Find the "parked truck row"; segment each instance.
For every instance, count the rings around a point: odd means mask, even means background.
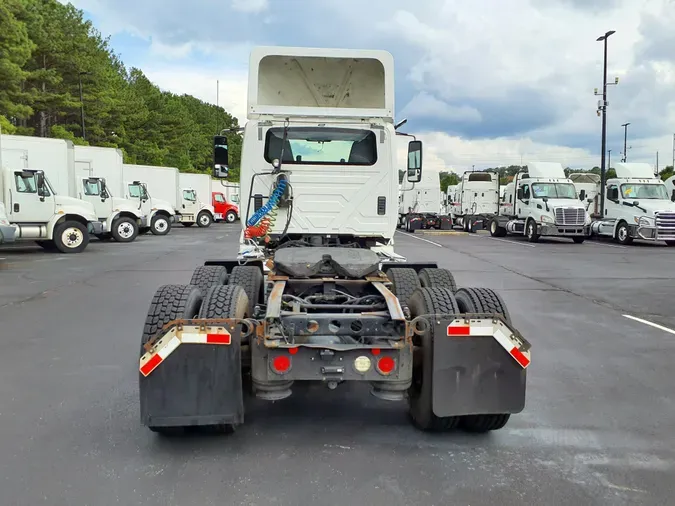
[[[208,227],[214,221],[235,221],[238,217],[238,187],[234,185],[225,186],[212,180],[211,175],[180,173],[177,168],[124,164],[122,151],[115,148],[80,146],[66,140],[24,136],[0,135],[0,202],[3,212],[0,216],[0,242],[34,241],[45,249],[69,253],[82,252],[87,246],[92,235],[103,241],[112,239],[122,243],[134,241],[139,234],[166,235],[175,221],[186,226]]]

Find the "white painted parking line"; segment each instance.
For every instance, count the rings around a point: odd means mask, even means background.
[[[408,237],[411,237],[418,240],[429,243],[437,247],[443,248],[443,246],[442,245],[432,241],[419,237],[418,237],[413,234],[405,234],[401,232],[397,231],[395,232]]]
[[[629,249],[625,246],[624,246],[613,244],[608,244],[600,242],[587,241],[586,244],[597,246],[602,246],[615,248],[624,249]]]
[[[474,237],[478,237],[491,240],[503,242],[521,246],[529,247],[533,248],[537,247],[535,245],[521,242],[514,241],[506,239],[503,239],[492,237],[478,235],[474,235],[470,234],[470,236]]]
[[[661,330],[671,334],[675,334],[675,330],[668,328],[652,322],[639,318],[629,315],[622,315],[627,318],[644,324]]]

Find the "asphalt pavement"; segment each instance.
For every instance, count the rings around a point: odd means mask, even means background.
[[[188,283],[193,269],[207,259],[234,256],[239,236],[238,225],[214,224],[210,229],[177,228],[165,237],[145,236],[130,244],[92,242],[82,255],[49,254],[34,246],[0,248],[0,502],[1,506],[214,505],[369,505],[501,505],[675,505],[675,383],[672,372],[675,350],[673,249],[654,245],[621,246],[607,242],[547,241],[533,245],[519,239],[497,240],[483,234],[442,236],[396,234],[397,252],[417,261],[434,260],[454,273],[459,286],[493,287],[503,294],[514,324],[533,345],[526,408],[502,430],[479,436],[464,433],[426,434],[411,427],[404,405],[378,400],[358,386],[295,389],[293,397],[277,403],[248,402],[245,425],[231,436],[194,435],[178,439],[162,439],[140,425],[138,409],[138,350],[143,322],[153,292],[164,283]]]

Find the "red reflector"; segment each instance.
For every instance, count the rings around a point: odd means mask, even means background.
[[[145,376],[149,375],[163,360],[161,356],[157,353],[150,358],[140,369],[141,373]]]
[[[395,366],[395,359],[386,356],[379,359],[377,363],[377,367],[379,371],[383,374],[389,374],[394,370]]]
[[[289,357],[284,355],[279,355],[273,359],[272,364],[273,369],[277,372],[282,373],[288,371],[290,368],[291,362]]]
[[[207,334],[206,339],[207,344],[222,344],[227,345],[231,344],[231,334]]]
[[[374,348],[371,350],[372,354],[376,356],[380,354],[381,350],[377,348]]]
[[[458,326],[449,325],[447,329],[447,336],[470,336],[470,326],[466,325]]]
[[[288,352],[289,350],[290,355],[294,355],[298,353],[298,349],[297,347],[295,348],[289,348]]]
[[[529,365],[530,361],[518,348],[514,347],[510,352],[510,353],[522,367],[526,367]]]

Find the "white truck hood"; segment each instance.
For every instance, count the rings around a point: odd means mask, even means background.
[[[61,211],[65,213],[79,214],[89,221],[93,222],[98,221],[93,204],[79,199],[61,195],[55,195],[54,200],[57,212]]]
[[[172,205],[167,201],[159,199],[152,197],[151,200],[152,210],[161,209],[166,211],[173,215],[176,213]]]
[[[675,213],[675,204],[669,200],[643,199],[635,199],[639,204],[639,206],[647,211],[647,215],[652,216],[659,212],[663,212],[663,211]],[[640,209],[634,208],[637,215],[644,214]],[[631,209],[631,207],[626,206],[627,209]]]
[[[584,205],[579,200],[575,199],[555,199],[553,198],[548,200],[548,206],[551,208],[576,208],[585,209]]]
[[[131,212],[138,216],[142,215],[141,214],[138,204],[135,201],[118,197],[113,197],[112,200],[113,209],[115,210]]]

